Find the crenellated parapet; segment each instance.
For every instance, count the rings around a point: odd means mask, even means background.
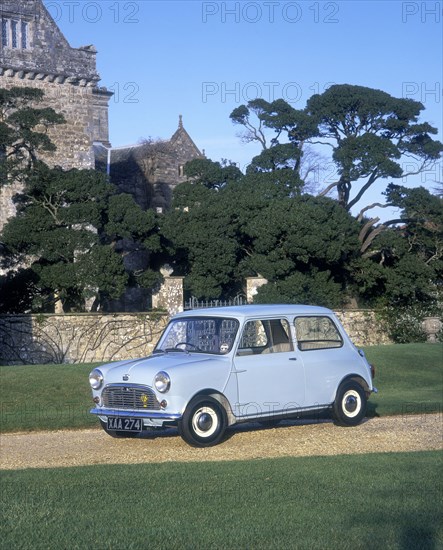
[[[61,85],[66,84],[74,86],[95,88],[99,91],[106,92],[106,88],[97,88],[97,84],[100,79],[98,78],[82,78],[67,74],[55,74],[51,72],[45,71],[24,70],[23,68],[9,68],[6,66],[0,66],[0,76],[27,82],[28,86],[32,87],[34,82],[38,81],[50,83],[55,83]]]
[[[12,1],[2,0],[0,7],[0,17],[1,21],[0,34],[0,66],[8,70],[47,75],[66,79],[71,77],[96,84],[101,79],[96,69],[96,49],[92,45],[75,48],[71,47],[46,8],[41,0]]]

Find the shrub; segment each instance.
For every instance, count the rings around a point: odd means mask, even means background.
[[[390,337],[395,343],[403,343],[424,342],[428,339],[426,333],[422,327],[422,322],[425,317],[432,316],[443,316],[442,308],[435,304],[424,304],[416,302],[408,306],[398,306],[388,305],[383,308],[380,313],[381,321],[385,323]],[[436,338],[443,343],[443,331],[440,331]]]

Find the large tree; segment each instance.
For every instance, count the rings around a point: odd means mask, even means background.
[[[56,150],[47,132],[51,126],[65,122],[63,116],[48,108],[42,106],[44,95],[42,91],[34,88],[13,88],[9,90],[0,89],[0,185],[19,183],[14,199],[18,214],[7,223],[0,238],[1,265],[8,270],[8,275],[0,277],[3,295],[14,296],[16,287],[21,289],[22,300],[1,299],[0,307],[4,311],[43,310],[55,302],[63,305],[64,309],[82,309],[86,297],[95,296],[98,304],[123,293],[127,284],[151,288],[162,277],[152,269],[136,270],[127,265],[127,245],[134,251],[147,257],[160,246],[155,212],[143,212],[129,195],[119,194],[104,174],[89,170],[63,170],[57,167],[50,169],[41,159],[43,154]]]
[[[315,133],[316,127],[314,122],[304,111],[295,109],[282,99],[271,102],[260,99],[250,100],[247,105],[242,105],[233,110],[230,117],[234,124],[242,126],[243,130],[239,135],[243,142],[256,142],[260,144],[262,151],[252,161],[248,168],[249,172],[259,171],[272,172],[279,170],[284,170],[288,171],[287,179],[292,178],[294,186],[300,187],[303,177],[309,184],[309,179],[312,174],[315,163],[320,159],[312,150],[306,149],[305,140]]]
[[[37,106],[43,101],[44,95],[42,90],[26,87],[22,88],[14,87],[8,90],[0,87],[0,186],[17,181],[23,181],[35,164],[39,152],[51,152],[55,150],[55,146],[50,139],[47,132],[50,127],[66,122],[63,115],[57,113],[51,108]]]
[[[55,301],[61,300],[66,309],[79,306],[78,302],[99,287],[111,294],[123,292],[126,279],[122,263],[118,256],[110,254],[111,250],[101,248],[97,227],[101,225],[105,204],[111,194],[111,190],[101,173],[73,170],[66,173],[60,169],[51,169],[40,162],[27,179],[23,193],[16,196],[17,208],[17,215],[7,223],[2,233],[2,240],[6,248],[7,258],[11,267],[29,265],[38,277],[39,299],[43,302],[51,299]],[[104,280],[109,276],[109,281]]]
[[[333,85],[323,93],[311,96],[304,110],[295,110],[282,99],[269,103],[259,99],[237,108],[231,113],[231,119],[245,128],[247,141],[257,141],[264,149],[259,157],[279,158],[300,175],[304,149],[307,144],[330,149],[332,162],[336,165],[336,178],[324,186],[319,196],[324,196],[336,189],[338,202],[346,210],[358,208],[357,218],[367,227],[361,234],[362,250],[366,250],[373,238],[372,231],[380,218],[367,219],[368,212],[375,206],[391,206],[389,200],[384,205],[379,202],[369,204],[363,203],[368,191],[380,180],[397,179],[420,173],[428,169],[439,159],[443,148],[443,144],[431,137],[438,132],[431,124],[419,120],[424,107],[421,103],[411,99],[395,98],[382,91],[365,87],[346,85]],[[267,138],[265,130],[274,132],[272,139]],[[392,220],[384,226],[395,224],[400,220]],[[253,114],[258,122],[252,122]]]
[[[416,303],[430,304],[442,299],[440,295],[443,282],[443,199],[431,194],[428,190],[421,187],[412,189],[391,184],[386,193],[390,202],[400,210],[401,225],[376,233],[370,253],[361,258],[355,272],[356,278],[361,284],[360,290],[363,295],[371,297],[373,303],[378,300],[391,305],[404,306]]]
[[[242,288],[245,277],[259,273],[270,281],[257,297],[263,301],[285,300],[290,302],[307,301],[336,307],[346,301],[349,276],[347,266],[358,249],[358,223],[331,199],[294,194],[293,190],[281,176],[280,171],[270,172],[253,172],[234,182],[209,188],[197,183],[182,184],[175,189],[173,209],[163,218],[162,231],[171,243],[177,273],[185,275],[189,292],[200,298],[215,298],[238,291]]]
[[[130,196],[116,194],[116,190],[107,180],[105,175],[92,170],[76,170],[64,171],[59,168],[50,168],[38,162],[27,179],[22,193],[16,196],[17,215],[7,223],[2,233],[2,239],[6,252],[6,259],[10,267],[25,265],[34,273],[32,280],[36,304],[44,308],[46,304],[60,300],[65,310],[82,309],[85,298],[94,297],[100,301],[120,296],[124,292],[128,279],[121,255],[116,252],[116,245],[119,240],[131,236],[143,239],[140,246],[157,247],[155,213],[141,211]]]
[[[417,174],[427,169],[438,160],[443,149],[443,144],[432,139],[431,135],[437,134],[437,129],[426,122],[419,122],[420,115],[424,108],[423,104],[412,99],[396,98],[383,91],[360,86],[348,85],[333,85],[322,94],[313,95],[307,102],[306,112],[317,121],[319,142],[331,148],[333,159],[337,166],[338,176],[337,180],[327,186],[322,195],[336,187],[339,204],[349,210],[360,202],[363,196],[377,180],[389,178],[397,179]],[[402,162],[406,157],[410,161],[406,164]]]

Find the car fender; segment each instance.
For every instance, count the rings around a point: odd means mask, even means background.
[[[335,400],[338,390],[342,384],[347,383],[345,382],[353,381],[357,383],[363,388],[367,395],[371,394],[372,389],[369,385],[367,381],[360,375],[362,374],[353,373],[355,374],[350,374],[345,376],[338,384],[335,392],[334,399]]]
[[[190,398],[186,404],[185,409],[188,405],[195,397],[199,396],[207,396],[211,397],[216,400],[222,405],[226,412],[228,420],[228,425],[236,424],[236,418],[233,413],[231,405],[228,399],[224,394],[219,391],[212,388],[205,388],[197,392]]]

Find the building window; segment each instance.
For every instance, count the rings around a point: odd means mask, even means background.
[[[21,48],[23,49],[27,49],[28,47],[28,23],[23,21],[21,23]]]
[[[2,47],[9,47],[15,49],[29,49],[29,22],[13,19],[2,18],[1,23],[1,39]]]
[[[17,34],[17,21],[13,20],[11,22],[11,38],[12,38],[11,42],[12,48],[16,48],[18,47]]]
[[[8,20],[4,19],[3,18],[1,22],[2,40],[2,46],[6,48],[9,44],[9,39],[8,41],[9,35],[9,29]]]

